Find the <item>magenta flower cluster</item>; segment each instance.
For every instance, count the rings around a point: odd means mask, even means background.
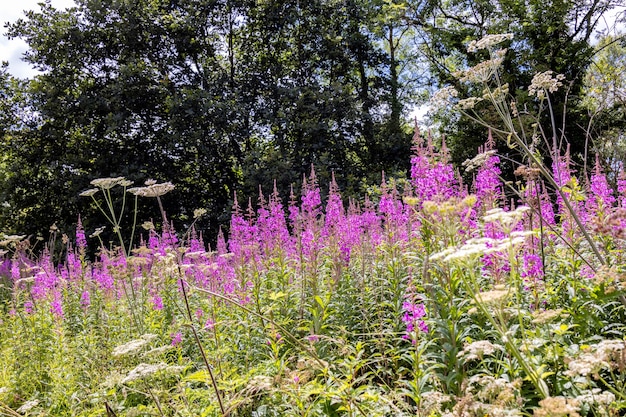
[[[375,253],[380,244],[392,244],[413,249],[423,217],[421,211],[425,202],[440,204],[450,200],[460,201],[469,193],[449,161],[445,144],[438,149],[430,139],[425,143],[416,135],[410,174],[410,185],[401,193],[383,177],[376,200],[366,198],[361,202],[343,199],[333,176],[324,205],[314,169],[304,180],[300,197],[292,190],[287,208],[275,186],[268,198],[261,191],[255,204],[250,199],[245,210],[235,196],[228,236],[220,232],[215,250],[206,247],[201,236],[193,230],[180,242],[172,223],[166,222],[161,234],[151,229],[129,258],[117,251],[102,249],[94,263],[86,262],[87,239],[79,218],[74,245],[68,245],[64,262],[55,266],[46,251],[36,263],[19,251],[6,257],[0,269],[0,273],[13,279],[17,306],[27,314],[46,309],[60,321],[65,315],[64,305],[74,294],[81,309],[86,312],[93,306],[95,297],[117,299],[142,288],[148,296],[148,304],[155,310],[164,310],[166,299],[163,293],[166,281],[182,277],[188,284],[224,294],[243,303],[248,302],[255,285],[252,276],[259,276],[274,265],[278,258],[293,271],[293,278],[316,275],[325,263],[332,262],[335,272],[348,267],[358,253]],[[464,207],[462,232],[457,241],[483,237],[495,240],[505,238],[508,232],[496,222],[483,222],[482,217],[488,210],[499,207],[511,210],[511,199],[505,197],[497,155],[491,154],[477,170],[472,190],[477,199],[476,205]],[[514,230],[536,229],[541,225],[555,225],[568,223],[568,214],[561,197],[550,200],[547,187],[538,177],[528,176],[517,204],[525,204],[533,208]],[[598,163],[591,178],[578,192],[586,195],[586,203],[572,197],[579,215],[587,222],[597,219],[601,212],[605,218],[619,207],[626,207],[626,181],[623,174],[619,177],[616,197]],[[544,278],[545,267],[540,256],[539,239],[527,238],[518,267],[527,289],[537,289]],[[413,341],[416,331],[428,332],[425,305],[406,301],[398,317],[406,327],[406,338]],[[482,258],[485,275],[496,277],[510,273],[509,254],[494,252]],[[555,162],[553,169],[558,185],[574,188],[567,155]],[[211,318],[205,319],[201,311],[198,316],[209,330],[214,324]],[[172,344],[181,343],[181,333],[172,335]]]

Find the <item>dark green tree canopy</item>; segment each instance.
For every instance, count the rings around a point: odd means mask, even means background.
[[[43,233],[54,222],[68,232],[81,212],[88,231],[102,224],[88,200],[77,197],[93,178],[123,176],[140,184],[149,178],[173,182],[177,189],[165,199],[167,213],[185,226],[195,208],[207,208],[209,215],[200,228],[215,227],[226,222],[234,190],[255,200],[259,183],[269,193],[275,179],[284,197],[315,164],[320,184],[327,184],[333,171],[344,193],[359,194],[365,183],[380,179],[380,171],[403,176],[409,164],[411,130],[402,118],[423,92],[449,83],[465,90],[452,75],[452,71],[473,65],[486,57],[465,52],[467,43],[486,34],[511,32],[516,35],[505,58],[505,77],[521,106],[534,104],[524,91],[535,73],[549,69],[567,76],[569,90],[554,97],[557,131],[573,145],[573,153],[581,153],[581,128],[586,112],[576,113],[583,76],[593,56],[590,39],[601,15],[614,6],[614,1],[459,0],[447,1],[342,0],[280,1],[224,0],[77,0],[77,6],[61,12],[47,3],[8,27],[8,36],[23,38],[30,47],[25,59],[44,73],[28,81],[18,81],[0,72],[5,94],[0,96],[3,167],[0,191],[4,200],[0,225],[9,232]],[[451,116],[442,124],[457,163],[473,155],[486,136],[483,128]],[[153,201],[141,208],[142,215],[158,217]],[[559,111],[565,107],[574,112],[563,125]],[[497,119],[485,108],[485,118]],[[554,127],[545,119],[546,129]]]
[[[346,1],[277,2],[217,1],[79,0],[77,7],[59,12],[48,3],[9,27],[8,36],[25,38],[30,47],[26,60],[43,72],[27,86],[28,107],[36,116],[27,127],[4,141],[8,165],[7,200],[12,208],[3,220],[5,227],[32,232],[44,230],[55,220],[70,224],[79,212],[91,214],[78,195],[94,177],[123,176],[139,183],[149,178],[174,182],[177,187],[165,210],[184,219],[198,206],[209,210],[212,227],[225,218],[233,191],[246,184],[250,194],[258,182],[267,186],[276,178],[285,190],[315,164],[325,179],[334,169],[344,181],[362,178],[375,163],[376,169],[401,169],[408,163],[379,157],[385,149],[382,126],[386,124],[386,112],[380,103],[389,98],[388,59],[364,21],[377,12],[375,4]],[[395,135],[402,138],[407,151],[411,143],[398,122]]]

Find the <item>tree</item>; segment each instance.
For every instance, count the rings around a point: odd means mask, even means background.
[[[407,154],[410,147],[410,137],[404,132],[399,120],[401,109],[397,103],[397,81],[389,78],[390,68],[396,65],[389,61],[376,28],[383,10],[377,2],[348,0],[342,1],[307,1],[259,2],[250,12],[243,34],[241,62],[246,66],[245,73],[255,75],[244,82],[244,90],[257,98],[252,118],[258,132],[247,163],[248,193],[255,193],[257,182],[269,187],[273,178],[278,180],[279,188],[285,190],[291,184],[298,183],[314,164],[321,182],[329,182],[333,170],[342,188],[350,193],[359,192],[360,180],[374,172],[378,177],[383,169],[398,171],[408,167]],[[398,142],[403,142],[403,152],[399,151]]]
[[[619,169],[626,156],[626,82],[623,78],[623,74],[626,73],[626,38],[622,36],[604,36],[596,47],[596,53],[593,60],[584,77],[583,104],[588,112],[587,138],[592,151],[600,156],[603,165],[609,169]]]
[[[585,114],[580,106],[581,91],[585,71],[591,62],[593,51],[590,41],[601,16],[619,3],[612,0],[576,1],[552,0],[548,1],[528,0],[514,0],[484,1],[456,0],[451,2],[436,0],[412,2],[412,13],[409,17],[412,22],[423,29],[424,38],[422,45],[424,56],[438,85],[454,85],[459,90],[469,94],[475,93],[456,79],[454,72],[474,65],[486,58],[484,54],[467,53],[466,47],[470,40],[479,39],[488,34],[513,33],[514,37],[505,58],[502,82],[508,84],[520,109],[536,109],[534,101],[528,97],[527,88],[536,73],[549,70],[565,75],[568,87],[556,93],[552,100],[555,124],[545,111],[541,122],[546,132],[556,131],[557,141],[564,151],[566,141],[571,145],[571,152],[580,162],[585,152],[584,127]],[[463,119],[458,121],[447,120],[443,130],[447,135],[454,160],[459,163],[472,155],[485,138],[484,128]],[[485,109],[485,118],[498,124],[497,117],[488,115],[489,109]],[[551,143],[543,150],[549,156]]]
[[[396,39],[396,24],[382,18],[385,2],[377,0],[329,0],[268,2],[247,0],[79,0],[76,7],[60,12],[47,3],[9,27],[8,36],[24,38],[30,46],[26,60],[44,72],[26,85],[24,109],[34,116],[28,125],[7,140],[3,149],[9,164],[10,179],[1,186],[12,209],[3,219],[5,226],[33,233],[47,229],[53,220],[69,227],[81,212],[87,228],[100,226],[101,219],[91,221],[96,211],[77,196],[93,178],[123,176],[139,184],[148,178],[175,183],[177,189],[165,199],[167,213],[185,222],[195,208],[207,208],[213,228],[225,220],[233,191],[245,185],[245,194],[252,197],[259,182],[267,189],[276,178],[282,191],[298,181],[316,165],[321,182],[327,182],[334,170],[344,191],[357,192],[363,178],[383,170],[401,172],[407,168],[410,139],[401,122],[401,49]]]
[[[149,178],[177,183],[176,192],[166,200],[166,210],[184,220],[194,208],[207,207],[215,223],[227,206],[234,186],[240,181],[235,162],[241,160],[240,137],[246,136],[233,92],[226,88],[232,73],[228,56],[221,52],[231,27],[224,18],[230,6],[223,2],[120,1],[116,0],[93,1],[81,0],[77,7],[63,11],[56,10],[48,3],[42,4],[40,12],[32,12],[9,28],[9,37],[23,37],[31,45],[26,59],[44,73],[28,84],[29,107],[37,116],[27,127],[6,142],[4,152],[8,157],[10,177],[4,187],[9,203],[16,209],[3,221],[11,223],[12,228],[32,233],[44,230],[55,220],[67,227],[82,212],[94,212],[78,200],[78,193],[88,187],[89,180],[97,177],[124,176],[139,183]]]

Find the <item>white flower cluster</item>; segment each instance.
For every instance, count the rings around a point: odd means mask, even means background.
[[[116,347],[112,352],[112,356],[117,357],[129,355],[133,355],[137,353],[143,349],[149,342],[158,337],[154,334],[144,334],[138,339],[136,339]]]
[[[454,107],[455,109],[460,110],[469,110],[473,109],[476,105],[482,101],[483,101],[483,98],[479,97],[471,97],[469,98],[463,99],[458,102]]]
[[[540,99],[545,98],[547,92],[553,93],[557,91],[559,87],[563,85],[561,81],[565,79],[565,75],[559,74],[553,77],[553,71],[547,71],[545,72],[539,73],[534,76],[531,82],[531,84],[528,88],[530,96],[535,96]]]
[[[3,238],[0,242],[0,246],[3,247],[10,246],[14,246],[24,240],[28,236],[24,235],[8,235],[4,234]],[[6,254],[6,251],[2,251],[2,255]]]
[[[437,391],[427,391],[429,392],[422,393],[420,397],[420,405],[423,415],[440,415],[443,410],[443,405],[451,401],[452,400],[451,396]]]
[[[203,208],[197,208],[199,209],[195,209],[193,213],[193,218],[196,219],[197,219],[203,216],[207,213],[207,210]]]
[[[626,342],[622,340],[604,340],[596,344],[590,346],[579,356],[575,359],[570,361],[568,365],[569,370],[564,373],[571,377],[583,376],[584,377],[596,375],[603,369],[613,369],[623,366],[623,358],[626,353]]]
[[[119,185],[119,186],[126,187],[132,185],[132,181],[128,180],[123,177],[116,177],[112,178],[110,177],[108,178],[102,178],[91,180],[90,184],[102,189],[109,189]]]
[[[501,208],[495,208],[487,211],[483,219],[484,222],[499,222],[503,224],[509,224],[512,222],[518,222],[522,218],[524,213],[531,209],[527,206],[521,206],[512,211],[506,211]]]
[[[582,376],[586,377],[590,375],[597,374],[600,370],[609,368],[609,364],[601,359],[601,358],[592,353],[588,353],[580,356],[575,360],[570,361],[568,365],[569,370],[565,372],[565,375],[572,377]]]
[[[506,49],[502,49],[492,52],[490,60],[485,60],[466,70],[455,72],[453,75],[463,82],[482,83],[487,83],[497,72],[503,62],[506,55]]]
[[[86,197],[90,197],[94,195],[100,191],[98,188],[91,188],[80,193],[79,196]]]
[[[440,109],[448,107],[451,103],[453,99],[458,97],[459,93],[455,88],[451,86],[447,86],[435,92],[429,101],[429,105],[431,109]]]
[[[143,357],[158,356],[166,353],[170,351],[174,348],[172,345],[164,345],[166,346],[162,346],[155,348],[143,353],[141,356]]]
[[[614,394],[608,391],[603,391],[599,388],[595,388],[584,392],[580,395],[575,398],[578,402],[590,405],[594,405],[599,409],[595,411],[604,411],[604,413],[601,412],[597,415],[609,415],[608,408],[617,400]]]
[[[500,345],[491,343],[490,341],[484,340],[480,340],[466,345],[463,350],[458,353],[457,357],[464,357],[466,361],[473,360],[482,360],[485,355],[491,355],[497,351],[503,351],[504,348]]]
[[[531,322],[534,324],[544,324],[552,321],[557,318],[563,317],[569,315],[562,309],[557,309],[555,310],[538,310],[533,312],[532,315],[533,318]]]
[[[476,169],[481,167],[493,156],[498,152],[495,150],[491,150],[477,154],[474,158],[466,160],[462,164],[465,168],[465,172],[470,172]]]
[[[143,187],[136,187],[128,189],[131,194],[144,197],[159,197],[173,190],[175,187],[171,182],[159,183],[153,182],[150,180],[146,182],[147,186]]]
[[[271,377],[264,375],[257,375],[250,379],[246,387],[246,391],[252,394],[257,394],[263,391],[268,391],[272,388],[273,384],[273,380]]]
[[[510,84],[506,83],[492,90],[488,88],[483,90],[483,98],[490,100],[493,102],[501,102],[506,98],[509,93],[509,85]]]
[[[576,399],[559,396],[555,397],[547,397],[539,402],[539,408],[534,409],[534,417],[552,417],[557,416],[564,417],[568,416],[573,417],[579,417],[578,412],[580,408],[579,403]]]
[[[476,294],[476,298],[479,303],[486,305],[496,305],[501,304],[509,297],[510,291],[506,289],[497,288],[492,290],[483,292]]]
[[[506,211],[501,208],[495,208],[487,211],[483,217],[483,221],[486,223],[499,223],[500,226],[505,233],[510,232],[511,238],[528,236],[533,233],[529,231],[521,232],[511,232],[517,224],[523,217],[526,212],[530,211],[530,207],[526,206],[521,206],[511,211]]]
[[[430,260],[436,260],[441,259],[445,262],[470,259],[474,257],[507,251],[511,248],[524,243],[527,237],[535,234],[531,231],[512,231],[509,236],[501,239],[483,238],[474,238],[468,239],[461,247],[450,247],[440,252],[434,254],[429,257]]]
[[[507,40],[513,39],[514,34],[510,33],[505,34],[499,34],[487,35],[479,40],[474,40],[469,43],[467,49],[468,52],[476,52],[483,49],[491,49],[495,45],[497,45]]]
[[[121,382],[125,384],[132,381],[145,378],[168,368],[168,365],[162,362],[156,364],[151,364],[141,363],[128,373],[128,374]]]
[[[133,182],[123,177],[107,177],[105,178],[100,178],[92,180],[90,184],[98,188],[93,188],[83,191],[78,195],[85,197],[91,197],[101,190],[108,190],[116,186],[128,187],[133,184]]]
[[[22,406],[19,407],[16,411],[21,414],[26,414],[31,410],[38,405],[39,405],[39,400],[35,399],[34,400],[30,400],[25,402]]]

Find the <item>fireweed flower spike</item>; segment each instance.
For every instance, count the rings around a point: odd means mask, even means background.
[[[425,333],[429,332],[428,325],[421,319],[427,314],[423,304],[415,304],[408,301],[403,302],[403,308],[405,312],[402,319],[406,326],[406,334],[402,337],[406,340],[410,340],[414,344],[417,342],[415,338],[415,331],[418,330]]]

